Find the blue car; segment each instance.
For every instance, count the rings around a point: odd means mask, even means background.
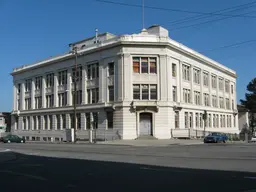
[[[204,138],[204,143],[218,143],[223,142],[221,143],[226,143],[226,142],[228,139],[227,135],[220,133],[212,133],[210,134]]]

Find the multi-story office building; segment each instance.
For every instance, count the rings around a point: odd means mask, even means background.
[[[74,76],[75,55],[70,53],[50,58],[34,64],[22,66],[13,70],[13,114],[12,129],[15,133],[33,140],[47,140],[64,138],[65,130],[74,127],[73,114],[73,99],[74,81],[77,79],[77,112],[76,118],[77,126],[76,134],[78,138],[84,139],[88,138],[89,129],[93,128],[97,130],[97,138],[106,139],[135,139],[144,135],[150,135],[160,139],[167,139],[172,137],[171,131],[203,130],[205,124],[206,130],[230,133],[238,133],[238,127],[236,107],[236,72],[169,38],[168,31],[160,26],[153,26],[137,34],[116,36],[108,33],[101,34],[94,37],[70,44],[71,49],[76,47],[78,51],[77,67],[77,78]],[[208,119],[203,122],[203,114],[206,110]]]

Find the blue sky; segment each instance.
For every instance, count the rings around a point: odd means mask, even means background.
[[[1,104],[0,111],[10,111],[12,108],[12,77],[9,75],[13,68],[24,64],[28,64],[67,51],[69,43],[94,35],[96,27],[101,32],[110,32],[116,34],[127,34],[137,32],[142,28],[141,8],[116,5],[99,2],[92,0],[46,0],[42,1],[28,0],[0,0],[0,63],[2,67],[0,73],[1,92],[0,97]],[[170,30],[170,37],[200,52],[232,44],[255,39],[256,29],[256,18],[241,18],[235,17],[219,21],[187,28],[177,29],[178,27],[185,26],[220,18],[224,16],[216,16],[206,19],[195,21],[186,22],[179,25],[175,25],[171,22],[188,17],[197,16],[197,14],[149,9],[145,8],[145,24],[147,27],[153,24],[159,24]],[[256,77],[255,62],[256,54],[253,54],[256,47],[256,42],[239,46],[207,52],[204,53],[211,58],[237,71],[238,76],[237,83],[238,99],[243,98],[248,83],[252,78]],[[157,0],[145,0],[145,5],[149,6],[176,9],[199,12],[211,12],[247,3],[253,2],[253,0],[217,0],[213,1],[197,0]],[[255,11],[255,13],[248,14],[256,16],[256,3],[246,9],[225,14],[240,14]],[[109,0],[131,4],[141,4],[141,0]]]

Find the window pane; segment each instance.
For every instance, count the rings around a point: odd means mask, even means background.
[[[150,99],[153,100],[157,100],[157,86],[155,85],[150,85]]]
[[[139,73],[140,71],[140,59],[138,57],[134,57],[133,60],[133,72],[135,73]]]
[[[108,125],[108,129],[112,129],[113,127],[113,112],[107,112],[107,117]]]
[[[141,64],[141,72],[144,73],[148,73],[148,58],[142,58],[141,61],[142,59]]]
[[[142,85],[142,100],[148,100],[149,98],[149,92],[148,85]]]
[[[133,99],[140,99],[140,85],[133,85]]]
[[[157,71],[156,66],[156,58],[150,58],[150,73],[157,73],[157,72],[156,69]]]
[[[109,101],[114,101],[114,86],[109,86]]]

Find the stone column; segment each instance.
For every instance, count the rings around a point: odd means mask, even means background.
[[[57,116],[56,115],[52,115],[52,130],[57,130],[57,125],[58,127],[57,122]]]
[[[167,101],[167,91],[166,87],[167,83],[167,55],[160,55],[159,62],[159,68],[158,66],[159,70],[158,69],[159,73],[159,76],[158,74],[159,80],[158,85],[160,85],[159,90],[158,88],[159,92],[157,93],[160,93],[160,97],[159,98],[163,101]]]
[[[18,129],[24,130],[23,123],[23,117],[18,117]]]
[[[166,69],[167,77],[167,101],[173,101],[172,94],[172,90],[173,86],[172,81],[173,83],[172,76],[172,64],[171,59],[168,55],[167,57]],[[158,68],[159,64],[159,62],[157,66]],[[159,75],[161,74],[156,74]]]
[[[42,108],[46,108],[46,78],[45,74],[42,78],[42,93],[41,91],[42,95]]]
[[[81,130],[86,130],[86,118],[85,113],[81,113]]]
[[[41,120],[40,124],[41,122],[41,129],[44,130],[45,130],[45,128],[44,124],[45,126],[44,121],[44,116],[42,116],[44,115],[40,116]]]
[[[66,129],[70,129],[71,127],[70,114],[66,114]]]
[[[207,74],[209,75],[208,78],[209,76],[208,80],[209,80],[208,86],[209,90],[209,103],[211,107],[213,107],[212,100],[212,83],[211,78],[212,80],[212,74],[211,73]]]
[[[21,110],[25,110],[25,89],[24,80],[21,84],[21,88],[20,99],[20,108]]]
[[[54,96],[54,107],[59,107],[58,104],[58,72],[55,72],[54,75],[54,90],[53,88]]]
[[[67,74],[67,106],[72,106],[72,80],[71,78],[72,70],[73,69],[69,68]]]
[[[87,73],[85,65],[82,70],[82,83],[81,81],[82,87],[82,104],[87,104]]]
[[[124,96],[123,100],[126,101],[131,101],[133,98],[133,94],[132,96],[133,91],[132,84],[132,78],[133,72],[132,74],[131,59],[131,55],[129,54],[124,54],[123,61],[123,98]],[[108,87],[106,87],[106,89],[105,93],[108,93]],[[107,77],[107,75],[106,71],[105,73]],[[115,64],[114,64],[115,66],[117,65]],[[115,73],[114,74],[115,76]],[[115,90],[115,87],[114,88]]]
[[[123,90],[123,83],[124,79],[123,78],[124,74],[123,67],[123,63],[124,55],[122,54],[120,55],[118,55],[118,61],[116,66],[117,70],[114,72],[118,71],[117,72],[115,76],[116,77],[115,80],[115,84],[117,87],[118,88],[114,91],[118,93],[115,93],[115,96],[117,96],[117,100],[120,101],[122,101],[124,96],[123,95],[124,91]],[[116,101],[116,98],[115,99]]]
[[[182,88],[183,90],[182,83],[183,79],[182,78],[182,63],[181,60],[178,64],[177,62],[176,68],[177,72],[176,70],[177,85],[176,92],[177,92],[176,94],[177,98],[176,98],[178,103],[182,102],[183,97],[182,96],[183,93]]]
[[[15,111],[19,110],[17,108],[17,85],[14,81],[13,84],[13,110]]]
[[[106,70],[104,69],[106,68],[104,64],[104,59],[101,59],[99,62],[99,103],[102,103],[106,101],[106,90],[107,92],[106,85],[107,77],[105,73]]]
[[[31,95],[30,93],[31,99],[31,109],[35,109],[35,78],[32,78],[31,81]]]
[[[190,100],[191,98],[191,104],[195,104],[194,101],[194,85],[193,87],[194,83],[194,77],[193,73],[194,67],[195,66],[191,65],[190,70],[190,78],[191,76],[190,80],[190,84],[191,88],[190,86],[191,94],[190,98],[191,96]]]
[[[203,75],[203,71],[201,68],[200,73],[200,103],[203,107],[204,105],[204,93],[203,95],[204,91],[204,84],[203,86],[204,80]]]
[[[34,123],[33,119],[34,121],[33,116],[29,116],[28,118],[30,119],[30,129],[33,130],[34,130]]]

